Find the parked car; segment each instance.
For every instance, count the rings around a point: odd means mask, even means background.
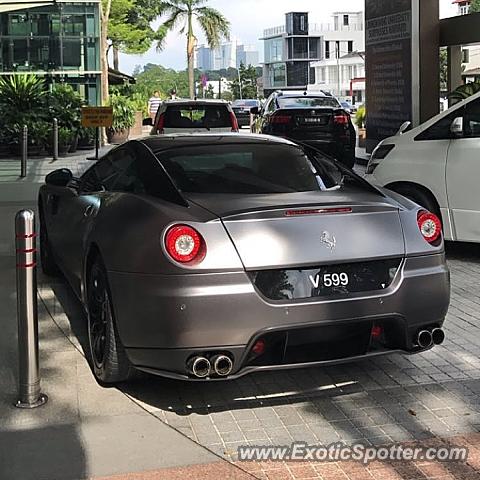
[[[127,380],[134,368],[179,379],[230,379],[255,371],[321,365],[395,352],[418,353],[444,341],[442,326],[449,302],[449,281],[440,226],[436,216],[399,195],[374,187],[350,170],[312,149],[279,138],[246,134],[154,135],[124,144],[112,150],[77,179],[66,168],[48,174],[39,194],[41,261],[45,274],[63,272],[86,310],[93,371],[101,384]]]
[[[232,108],[236,116],[239,126],[242,127],[246,126],[250,127],[250,115],[251,117],[250,109],[254,107],[260,108],[261,104],[260,101],[255,99],[244,99],[242,100],[236,100],[232,102]]]
[[[316,93],[287,91],[278,91],[271,94],[264,107],[260,110],[256,107],[252,108],[251,112],[257,115],[252,128],[253,132],[279,136],[306,143],[334,157],[349,167],[353,167],[355,160],[356,132],[349,114],[335,97],[321,92]]]
[[[415,128],[384,140],[375,148],[368,166],[366,178],[370,181],[398,192],[438,215],[442,221],[446,240],[480,242],[480,190],[479,186],[480,170],[480,94],[476,94]]]
[[[228,102],[221,100],[177,100],[164,101],[158,111],[154,121],[151,133],[153,135],[175,133],[180,133],[235,132],[239,130],[238,123],[231,106]]]

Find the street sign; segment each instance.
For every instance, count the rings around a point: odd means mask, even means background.
[[[83,127],[108,127],[112,126],[113,118],[113,107],[82,107],[81,112],[81,122]]]

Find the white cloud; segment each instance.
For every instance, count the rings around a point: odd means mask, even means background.
[[[364,0],[236,0],[210,0],[209,5],[221,11],[231,21],[231,34],[246,44],[255,44],[261,53],[263,46],[259,39],[262,35],[264,29],[283,24],[285,20],[285,13],[292,11],[308,11],[310,15],[310,21],[314,23],[322,23],[329,22],[331,15],[334,11],[358,11],[363,10]],[[143,55],[121,55],[120,69],[127,73],[131,73],[136,65],[143,65],[147,63],[154,63],[177,69],[186,68],[186,40],[184,35],[173,32],[167,38],[166,47],[163,52],[156,52],[154,47],[147,53]],[[440,17],[455,15],[456,9],[451,0],[440,0]],[[205,41],[197,26],[199,45]]]

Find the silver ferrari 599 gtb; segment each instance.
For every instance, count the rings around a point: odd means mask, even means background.
[[[449,273],[446,266],[440,220],[433,214],[395,193],[372,186],[350,170],[313,149],[276,137],[236,134],[206,135],[194,134],[153,137],[132,141],[115,148],[77,179],[66,168],[49,173],[39,195],[42,265],[46,274],[63,273],[82,302],[87,314],[92,367],[100,383],[124,382],[135,369],[181,379],[232,379],[254,371],[320,365],[394,352],[417,353],[444,341],[442,326],[449,303]]]

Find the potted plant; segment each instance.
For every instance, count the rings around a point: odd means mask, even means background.
[[[72,140],[74,135],[72,131],[65,127],[60,127],[58,131],[58,150],[59,156],[66,156],[71,146]]]
[[[78,141],[77,148],[80,150],[90,150],[94,148],[95,144],[95,129],[86,127],[80,126],[78,133]]]
[[[76,151],[78,142],[78,133],[81,127],[81,109],[83,102],[80,94],[73,89],[73,87],[67,84],[57,84],[46,97],[46,101],[48,110],[48,116],[52,123],[54,118],[57,119],[59,128],[67,128],[71,133],[71,143],[68,150],[72,153]]]
[[[365,105],[361,105],[357,110],[355,117],[355,124],[357,125],[358,129],[359,143],[359,147],[365,148],[366,142],[366,130],[365,126],[366,118],[366,109]]]
[[[129,133],[135,122],[135,108],[128,98],[120,95],[112,95],[110,98],[110,104],[113,108],[113,122],[111,127],[107,128],[107,139],[109,143],[114,144],[124,143],[128,139]]]

